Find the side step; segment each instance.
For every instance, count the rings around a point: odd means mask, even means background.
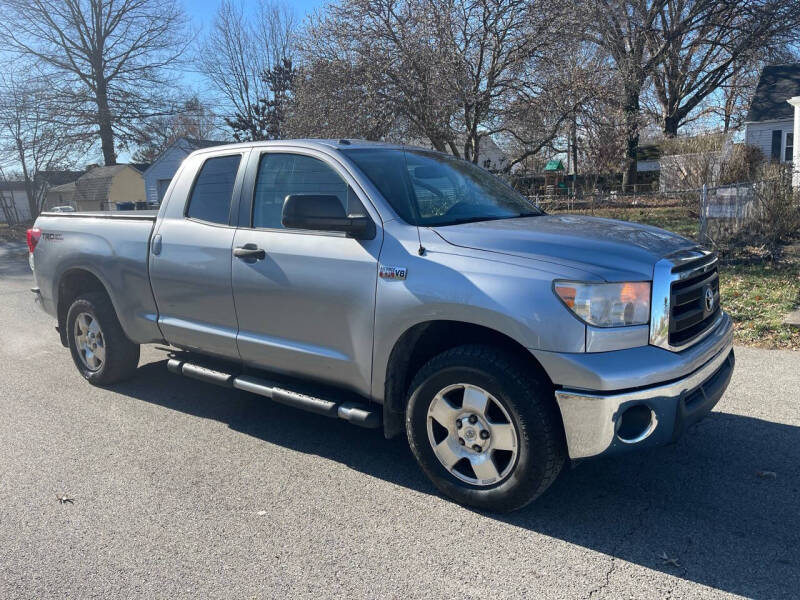
[[[356,425],[367,428],[377,428],[381,426],[380,414],[365,404],[351,401],[337,402],[307,395],[282,388],[269,381],[248,375],[235,375],[173,358],[168,360],[167,367],[170,372],[229,388],[233,388],[260,395],[286,405],[333,418],[340,418]]]

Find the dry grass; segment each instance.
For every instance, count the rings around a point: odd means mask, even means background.
[[[659,207],[644,207],[630,206],[632,207],[606,208],[597,208],[593,210],[578,210],[564,211],[573,214],[582,214],[606,218],[635,222],[659,227],[689,238],[696,238],[699,233],[699,218],[691,215],[686,208],[677,206]]]
[[[765,348],[775,348],[800,349],[800,332],[782,324],[784,316],[800,305],[800,261],[787,261],[783,263],[767,263],[724,266],[720,272],[722,306],[731,316],[735,324],[735,341],[741,344]]]

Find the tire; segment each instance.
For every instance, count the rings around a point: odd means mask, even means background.
[[[140,346],[132,342],[124,333],[109,298],[104,293],[92,292],[81,295],[73,302],[68,311],[66,321],[66,331],[69,347],[74,363],[83,377],[93,385],[106,386],[126,379],[133,375],[138,365],[140,354]],[[78,327],[75,323],[80,320]]]
[[[509,512],[523,507],[542,494],[558,476],[565,462],[566,455],[563,428],[550,384],[537,378],[528,366],[511,354],[492,346],[464,345],[439,354],[422,367],[411,384],[406,412],[406,428],[412,452],[427,476],[442,493],[461,504],[496,512]],[[481,414],[480,405],[487,407]]]

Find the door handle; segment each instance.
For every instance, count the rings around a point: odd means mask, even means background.
[[[265,258],[266,254],[265,250],[259,248],[254,244],[250,243],[243,246],[234,248],[233,253],[235,257],[243,259],[261,260]]]

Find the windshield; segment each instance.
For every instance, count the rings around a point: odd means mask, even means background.
[[[542,211],[499,179],[472,163],[442,154],[423,150],[378,148],[355,148],[342,150],[361,170],[378,189],[399,215],[408,223],[425,226],[444,226],[467,222],[541,215]]]

